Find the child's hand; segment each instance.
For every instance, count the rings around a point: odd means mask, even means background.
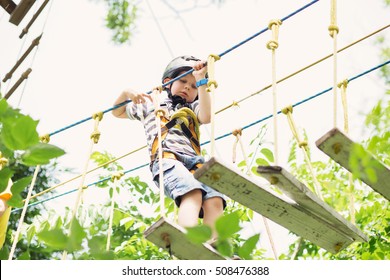
[[[207,71],[207,66],[205,61],[199,61],[194,65],[193,69],[194,67],[193,75],[197,81],[205,78]]]
[[[145,93],[139,93],[133,90],[129,89],[127,90],[125,90],[125,92],[128,98],[132,100],[133,103],[137,104],[141,104],[146,102],[146,99],[148,99],[152,102],[153,102],[152,97],[149,95]]]

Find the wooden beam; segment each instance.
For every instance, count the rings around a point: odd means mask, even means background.
[[[21,0],[11,14],[9,21],[14,24],[17,25],[21,22],[30,9],[36,1],[37,0]]]
[[[330,208],[323,205],[306,207],[298,202],[284,196],[282,196],[273,191],[265,185],[244,174],[233,166],[229,166],[219,161],[215,158],[212,158],[195,172],[194,176],[201,182],[206,184],[218,191],[225,194],[232,199],[283,226],[296,234],[333,253],[338,252],[355,241],[367,241],[366,237],[356,229],[352,230],[353,226],[349,224],[338,215],[330,219],[334,212],[318,214],[319,209],[322,208],[320,212],[327,212]],[[299,185],[304,196],[311,198],[315,195],[302,184]],[[338,228],[341,225],[342,229]],[[313,211],[314,208],[317,212]]]
[[[20,85],[23,81],[27,79],[29,75],[32,71],[32,70],[33,69],[29,68],[24,72],[23,72],[21,76],[18,80],[6,94],[3,98],[7,100],[14,92]]]
[[[16,4],[11,0],[0,0],[0,6],[9,14],[11,14],[14,10],[16,8]]]
[[[188,260],[227,260],[217,252],[211,245],[207,244],[197,244],[190,242],[186,236],[183,228],[170,222],[166,218],[162,218],[159,220],[148,229],[144,233],[145,238],[160,247],[171,252],[171,254],[175,256],[179,259]]]
[[[390,169],[374,157],[359,144],[354,142],[347,136],[335,127],[319,139],[316,142],[317,147],[339,164],[351,172],[353,171],[350,165],[351,150],[357,145],[364,151],[363,156],[369,163],[371,168],[375,171],[377,179],[376,182],[372,182],[367,175],[364,166],[359,166],[359,179],[390,201]]]
[[[29,29],[41,13],[46,6],[48,4],[49,0],[45,0],[37,11],[33,16],[27,25],[23,29],[20,35],[19,36],[20,39],[22,39],[24,35],[28,33]]]

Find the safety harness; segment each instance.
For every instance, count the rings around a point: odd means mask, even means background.
[[[169,130],[173,127],[178,127],[182,130],[184,134],[189,140],[193,148],[197,155],[200,155],[200,151],[199,134],[200,136],[199,127],[199,123],[196,116],[192,110],[188,108],[184,107],[176,111],[169,119],[165,115],[160,116],[161,124],[161,142],[165,139],[167,135]],[[152,163],[158,156],[158,137],[156,136],[152,143],[151,158]],[[168,152],[163,152],[163,158],[177,159],[176,155],[172,153]],[[191,171],[192,173],[202,165],[200,163],[195,165]]]

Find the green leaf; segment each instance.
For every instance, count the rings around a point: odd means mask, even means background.
[[[245,241],[245,243],[239,248],[238,253],[240,257],[247,260],[252,259],[251,254],[254,249],[255,249],[260,237],[260,234],[256,234]]]
[[[274,158],[273,153],[270,149],[266,148],[263,148],[260,152],[264,155],[269,162],[274,162]]]
[[[233,249],[231,244],[228,240],[224,239],[226,240],[222,240],[218,241],[217,246],[217,248],[218,252],[225,256],[227,256],[229,257],[233,255]]]
[[[31,117],[22,115],[18,118],[13,118],[9,120],[3,122],[2,132],[1,136],[6,147],[12,150],[24,150],[33,145],[37,144],[39,141],[39,137],[36,128],[39,121],[34,121]]]
[[[12,193],[15,194],[23,192],[27,186],[31,183],[32,179],[32,176],[29,176],[22,178],[15,182],[13,184],[11,188]]]
[[[38,233],[37,235],[40,240],[45,243],[48,247],[52,247],[55,250],[64,250],[67,248],[68,238],[62,231],[61,229],[55,229],[51,230],[44,230]]]
[[[75,250],[80,250],[82,247],[82,243],[83,239],[87,236],[83,228],[79,223],[77,219],[73,219],[71,227],[70,236],[68,240],[67,249],[70,252],[77,251]]]
[[[22,160],[25,165],[31,166],[47,164],[49,163],[51,159],[61,156],[66,153],[61,149],[53,145],[44,143],[39,143],[35,145],[26,150],[26,151],[22,156]]]
[[[257,158],[256,160],[256,164],[260,166],[269,166],[269,164],[265,159],[261,158]]]
[[[10,179],[12,178],[13,174],[13,173],[9,168],[5,168],[0,170],[0,193],[6,190],[7,187]]]
[[[206,225],[198,225],[198,226],[187,228],[186,227],[187,232],[186,235],[191,242],[198,244],[204,243],[211,239],[212,233],[212,231],[210,227]]]
[[[239,215],[237,211],[226,215],[222,216],[216,220],[216,230],[218,234],[218,238],[222,240],[231,237],[233,234],[238,232],[241,228],[239,224]]]

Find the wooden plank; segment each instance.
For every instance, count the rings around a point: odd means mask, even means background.
[[[297,202],[278,194],[247,175],[243,174],[233,166],[229,166],[219,161],[213,157],[194,173],[195,178],[220,192],[225,194],[232,199],[283,226],[296,234],[335,254],[353,242],[367,240],[360,234],[353,234],[352,236],[345,234],[346,229],[340,230],[319,216],[311,210],[304,207]],[[302,189],[306,193],[310,190]]]
[[[16,8],[16,4],[11,0],[0,0],[0,6],[4,8],[5,11],[9,14],[11,14],[14,10]]]
[[[167,250],[170,249],[171,253],[179,259],[188,260],[227,260],[217,252],[211,245],[207,244],[196,244],[189,241],[186,236],[183,228],[170,222],[164,218],[160,218],[156,223],[146,230],[144,234],[145,238],[160,247]]]
[[[374,190],[382,195],[387,199],[390,200],[390,170],[370,153],[363,148],[360,144],[354,142],[337,128],[334,128],[316,141],[317,147],[326,154],[349,171],[352,172],[352,169],[350,165],[350,161],[351,151],[356,144],[364,150],[363,156],[374,170],[376,174],[377,178],[376,182],[372,182],[367,176],[363,166],[359,166],[359,179],[369,186]]]
[[[278,187],[285,194],[307,210],[316,215],[332,227],[340,231],[356,240],[363,241],[368,241],[365,235],[351,223],[343,217],[331,207],[323,201],[303,184],[287,171],[281,167],[277,166],[258,166],[257,170],[259,174]]]
[[[14,24],[17,25],[21,22],[33,5],[36,1],[37,0],[21,0],[11,14],[9,21]]]

